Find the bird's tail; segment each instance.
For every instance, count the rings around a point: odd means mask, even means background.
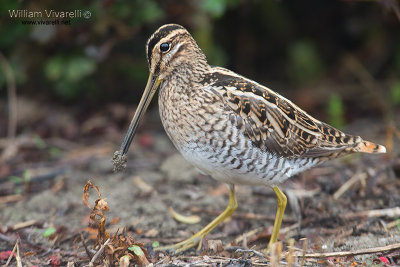
[[[372,153],[386,153],[386,147],[375,143],[363,140],[359,142],[353,148],[355,152]]]

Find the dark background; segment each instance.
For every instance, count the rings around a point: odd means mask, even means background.
[[[108,103],[137,104],[147,79],[148,72],[144,47],[147,39],[158,27],[166,23],[177,23],[187,27],[207,56],[210,64],[226,67],[270,87],[292,100],[312,114],[341,128],[347,123],[363,116],[390,117],[391,112],[400,102],[400,39],[398,1],[271,1],[251,0],[158,1],[152,0],[118,1],[105,0],[101,1],[1,1],[0,50],[12,67],[16,81],[18,94],[41,102],[82,109],[86,112],[100,109]],[[71,11],[77,9],[91,11],[91,18],[72,18],[71,25],[45,26],[22,25],[22,18],[10,18],[7,11],[11,9]],[[0,97],[5,101],[7,94],[5,76],[0,71]],[[1,100],[2,112],[7,112],[6,102]]]

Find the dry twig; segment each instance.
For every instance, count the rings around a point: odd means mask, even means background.
[[[20,200],[24,198],[25,197],[19,194],[15,194],[13,195],[9,195],[0,197],[0,204],[5,204],[11,202],[15,202]]]
[[[82,241],[85,251],[89,258],[93,257],[92,256],[92,254],[89,250],[86,243],[84,238],[82,232],[80,232],[81,241]]]
[[[5,267],[7,267],[9,264],[13,256],[13,255],[15,252],[17,248],[18,240],[17,240],[15,245],[6,263],[4,266]]]
[[[108,238],[105,242],[106,243],[102,244],[98,251],[97,251],[91,260],[89,264],[90,267],[94,266],[94,263],[97,259],[102,253],[104,250],[104,249],[110,241],[112,239]]]
[[[400,220],[398,219],[397,219],[393,221],[389,223],[388,223],[385,225],[384,226],[386,230],[388,230],[394,227],[399,227],[400,225]]]
[[[257,228],[252,230],[246,233],[242,234],[236,238],[234,242],[238,244],[238,243],[242,242],[245,238],[248,240],[248,238],[260,232],[265,228],[263,227],[259,227]]]
[[[391,217],[391,218],[400,216],[400,207],[395,207],[391,208],[384,209],[368,210],[351,213],[348,213],[340,217],[342,217],[346,219],[352,219],[361,217],[365,217],[369,218],[374,217]]]
[[[326,253],[317,253],[299,254],[298,256],[305,258],[318,258],[339,257],[345,257],[358,255],[367,254],[372,254],[376,253],[392,251],[395,250],[400,249],[400,243],[396,243],[391,245],[379,247],[369,248],[365,249],[361,249],[353,251],[328,252]]]
[[[16,258],[17,264],[18,267],[22,267],[22,263],[19,250],[19,244],[18,246],[19,239],[16,244],[16,252],[17,250],[16,254]]]
[[[308,245],[308,240],[305,238],[303,238],[302,254],[301,253],[302,258],[300,266],[303,267],[305,262],[305,257]]]
[[[235,212],[231,217],[234,219],[255,220],[268,221],[272,221],[272,223],[275,219],[275,215],[266,215],[253,213]],[[222,212],[217,210],[202,209],[198,207],[193,207],[189,209],[191,210],[190,211],[194,213],[200,213],[210,215],[218,215]],[[284,222],[289,223],[293,223],[297,222],[297,219],[291,218],[286,216]]]
[[[294,240],[292,237],[289,241],[289,247],[288,245],[289,251],[286,257],[287,261],[287,266],[289,267],[293,267],[294,265]]]
[[[366,173],[356,173],[354,176],[347,181],[333,194],[333,198],[336,200],[340,198],[350,187],[359,181],[365,180],[368,177]]]
[[[17,223],[16,224],[12,226],[12,230],[14,231],[24,228],[31,226],[36,224],[38,222],[35,220],[30,220],[28,221]]]
[[[263,253],[257,251],[252,249],[243,249],[240,248],[236,249],[235,253],[244,253],[242,254],[247,253],[245,254],[250,253],[251,253],[255,255],[261,259],[266,259]]]

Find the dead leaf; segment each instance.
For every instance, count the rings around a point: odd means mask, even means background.
[[[92,237],[95,232],[96,234],[96,240],[95,249],[104,249],[104,253],[103,256],[93,260],[96,261],[103,259],[102,265],[108,264],[124,266],[128,266],[131,259],[135,265],[146,266],[150,264],[147,259],[148,255],[146,250],[141,243],[136,242],[133,237],[128,234],[125,228],[120,234],[118,230],[111,238],[106,228],[106,219],[105,212],[109,210],[107,200],[102,198],[98,187],[89,181],[88,181],[84,187],[82,199],[86,206],[90,207],[88,201],[90,188],[94,188],[97,192],[99,198],[97,199],[89,217],[89,227],[85,228],[85,231],[89,232]],[[114,223],[120,219],[118,218],[113,218]],[[129,247],[133,247],[134,251],[130,250]]]
[[[89,208],[91,208],[91,207],[88,200],[89,196],[89,192],[90,188],[94,188],[97,192],[99,197],[99,199],[101,199],[101,195],[98,187],[92,184],[93,183],[89,180],[85,185],[84,187],[82,199],[83,203]]]
[[[200,222],[201,218],[198,216],[197,215],[185,216],[178,213],[170,206],[168,209],[171,215],[176,221],[181,222],[187,224],[195,224]]]

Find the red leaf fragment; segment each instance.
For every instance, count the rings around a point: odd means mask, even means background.
[[[49,257],[49,264],[53,267],[57,267],[61,265],[61,261],[59,257],[56,255],[52,255],[50,256]]]
[[[390,265],[390,264],[389,260],[385,257],[381,256],[383,257],[379,257],[379,258],[381,261],[382,262],[386,264]]]
[[[154,140],[153,136],[152,136],[149,134],[143,134],[139,136],[139,143],[142,147],[147,148],[151,148],[154,144]]]
[[[1,251],[0,254],[0,259],[1,261],[4,260],[8,259],[10,256],[12,252],[13,251],[10,250],[6,251]]]

